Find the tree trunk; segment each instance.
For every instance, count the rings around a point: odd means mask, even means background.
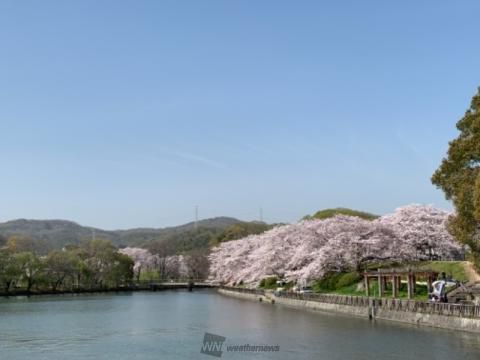
[[[32,285],[33,287],[33,282],[31,278],[28,278],[27,281],[27,293],[30,293],[31,291]]]

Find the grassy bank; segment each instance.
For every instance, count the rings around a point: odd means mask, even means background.
[[[365,296],[365,290],[362,274],[355,272],[348,272],[346,273],[333,273],[327,274],[324,278],[313,283],[313,291],[319,293],[331,293],[343,295]],[[448,277],[463,282],[472,281],[471,275],[466,272],[466,262],[460,261],[428,261],[422,262],[403,264],[377,264],[370,269],[386,268],[390,269],[395,268],[405,268],[409,267],[421,270],[432,270],[437,272],[441,275],[443,272]],[[416,292],[415,299],[419,300],[423,300],[427,299],[428,291],[426,283],[418,281],[416,285]],[[398,297],[401,298],[407,298],[408,296],[406,280],[400,287]],[[372,281],[370,287],[370,291],[373,296],[378,296],[379,292],[377,281]],[[392,297],[392,286],[389,282],[385,291],[385,297]]]

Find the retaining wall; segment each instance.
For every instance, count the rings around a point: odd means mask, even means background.
[[[329,312],[335,312],[368,319],[393,321],[410,324],[480,333],[480,308],[474,306],[451,304],[433,304],[416,301],[384,299],[378,299],[362,297],[331,295],[311,295],[285,294],[281,296],[276,296],[272,293],[261,290],[249,289],[228,288],[222,287],[218,291],[222,294],[238,298],[259,301],[269,304],[279,304],[297,308],[301,308]]]

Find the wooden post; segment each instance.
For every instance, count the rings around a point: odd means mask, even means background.
[[[428,277],[427,284],[428,292],[432,292],[432,286],[433,280],[432,282],[432,277],[430,274]]]
[[[370,295],[370,289],[369,278],[367,274],[365,272],[364,276],[365,286],[366,296],[369,297]]]
[[[417,294],[416,293],[416,276],[414,275],[412,275],[412,285],[413,295]]]
[[[412,288],[412,275],[410,274],[408,274],[407,288],[408,292],[408,299],[412,299],[413,295]]]
[[[397,277],[397,285],[398,283],[397,288],[399,292],[401,288],[401,275]]]
[[[379,296],[379,297],[383,297],[384,295],[384,287],[383,276],[379,274],[378,277]]]
[[[398,277],[397,276],[393,276],[392,279],[392,298],[397,298],[398,296],[398,280],[397,282]]]

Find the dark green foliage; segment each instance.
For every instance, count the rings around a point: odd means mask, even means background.
[[[193,251],[200,250],[207,250],[212,240],[217,237],[220,232],[220,229],[198,227],[198,229],[189,230],[171,234],[158,239],[147,242],[143,246],[150,250],[153,253],[160,253],[157,249],[162,249],[161,254],[167,256],[177,254],[182,254]]]
[[[321,210],[317,212],[313,215],[308,215],[303,218],[305,220],[317,219],[321,220],[333,217],[338,215],[342,215],[359,217],[366,220],[373,220],[379,217],[379,216],[369,213],[350,209],[346,208],[336,208],[334,209],[327,209]]]
[[[330,273],[328,274],[327,274],[321,279],[314,282],[313,286],[312,286],[315,292],[332,292],[336,290],[336,285],[338,281],[342,275],[342,273]]]
[[[260,282],[259,287],[265,289],[275,289],[277,288],[277,284],[278,278],[276,277],[269,277],[262,279]]]
[[[359,273],[355,272],[350,272],[342,275],[338,280],[336,284],[336,288],[338,289],[352,285],[357,283],[361,281],[362,277]]]
[[[33,252],[25,250],[21,247],[10,246],[0,250],[0,292],[7,293],[15,286],[28,291],[59,290],[86,289],[105,289],[122,285],[130,282],[133,277],[133,260],[127,256],[119,253],[117,249],[108,241],[102,240],[93,240],[81,246],[70,246],[62,251],[54,250],[44,257],[39,256]]]
[[[480,259],[480,88],[472,100],[470,107],[466,112],[463,118],[458,121],[457,128],[460,132],[457,138],[450,142],[447,157],[443,159],[441,164],[432,177],[432,183],[444,191],[446,198],[452,201],[456,209],[456,215],[452,217],[449,226],[451,232],[459,241],[470,246],[476,259]]]
[[[357,283],[361,280],[361,275],[356,272],[340,273],[336,272],[326,274],[322,279],[318,280],[313,284],[313,288],[315,292],[334,292],[337,290],[353,285]]]
[[[223,242],[240,239],[253,234],[260,234],[272,228],[272,226],[265,223],[259,222],[239,222],[239,223],[232,225],[228,227],[212,240],[212,245],[216,245]]]

